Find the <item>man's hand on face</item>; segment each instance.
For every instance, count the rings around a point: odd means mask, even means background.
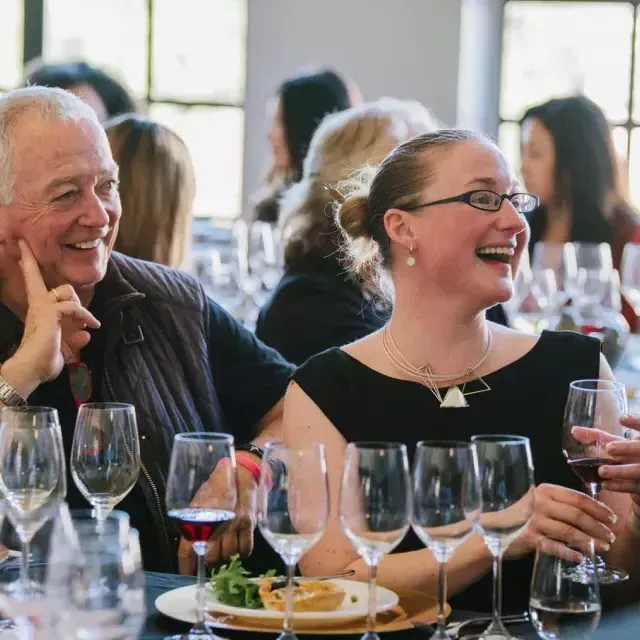
[[[245,557],[251,554],[253,547],[253,537],[256,524],[256,510],[257,484],[252,474],[243,467],[237,466],[238,496],[236,517],[225,530],[223,535],[213,541],[208,545],[206,559],[207,564],[212,564],[229,559],[233,555],[237,553]],[[203,507],[216,504],[213,497],[222,490],[216,477],[216,470],[201,488],[190,505]],[[179,570],[182,575],[192,575],[195,571],[195,554],[190,543],[183,538],[180,542],[178,553]]]
[[[28,308],[25,319],[25,327],[22,340],[16,353],[2,365],[2,375],[25,399],[43,382],[56,378],[60,373],[65,363],[76,360],[81,349],[88,344],[90,337],[87,328],[97,329],[100,325],[99,321],[87,310],[82,306],[74,289],[69,285],[63,285],[48,291],[43,279],[39,266],[31,250],[24,240],[18,240],[21,256],[20,265],[24,278]]]

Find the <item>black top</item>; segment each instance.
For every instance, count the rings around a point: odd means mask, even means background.
[[[360,286],[352,280],[336,259],[319,257],[314,259],[306,258],[303,263],[290,266],[278,284],[269,300],[261,309],[256,326],[256,334],[258,338],[281,353],[287,360],[296,364],[302,364],[309,358],[330,348],[346,345],[364,337],[383,327],[389,318],[390,311],[370,297],[364,294]],[[488,310],[487,317],[494,322],[507,325],[507,318],[501,305]]]
[[[580,482],[567,465],[562,452],[562,422],[569,385],[573,380],[599,377],[600,344],[598,340],[570,332],[544,332],[537,343],[528,353],[509,365],[484,377],[492,391],[470,396],[468,408],[442,409],[429,389],[419,383],[388,377],[368,367],[342,350],[334,348],[311,359],[295,373],[294,380],[348,441],[399,441],[407,445],[409,455],[412,460],[417,441],[425,439],[467,441],[476,433],[508,433],[530,437],[537,483],[552,483],[580,489]],[[504,612],[520,612],[527,609],[533,559],[531,555],[523,560],[505,561],[503,575]],[[491,578],[489,574],[450,599],[451,607],[479,611],[491,611]],[[404,552],[424,548],[411,530],[395,552]]]
[[[230,432],[238,443],[247,443],[255,437],[255,425],[283,396],[294,368],[273,350],[267,348],[217,304],[209,299],[210,326],[208,350],[214,382],[227,425],[231,426]],[[71,391],[68,370],[66,366],[56,379],[42,384],[29,398],[29,404],[54,407],[58,410],[67,462],[69,461],[77,413],[77,406]],[[157,535],[151,529],[154,520],[149,516],[141,486],[137,483],[133,489],[116,508],[129,512],[132,526],[139,530],[143,555],[146,548],[154,548]],[[99,378],[103,369],[104,337],[104,325],[92,333],[91,341],[81,353],[81,359],[92,373],[93,403],[110,400],[100,397],[102,385]],[[71,508],[89,508],[89,504],[76,487],[68,470],[67,502]],[[105,312],[101,284],[98,284],[89,309],[102,322]]]

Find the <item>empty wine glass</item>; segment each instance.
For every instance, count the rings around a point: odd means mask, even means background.
[[[46,599],[44,609],[48,614],[51,630],[55,629],[56,637],[73,638],[137,638],[145,619],[144,584],[138,531],[130,528],[128,514],[113,510],[102,522],[92,518],[91,512],[83,510],[75,511],[62,510],[54,523],[49,549],[46,577]]]
[[[550,269],[554,271],[556,284],[556,306],[563,306],[568,300],[567,289],[575,278],[577,273],[576,259],[574,246],[570,243],[559,243],[539,242],[535,244],[531,261],[531,268],[533,273]]]
[[[471,440],[476,446],[479,465],[482,506],[479,527],[485,542],[493,558],[493,620],[487,629],[479,637],[486,640],[510,640],[514,637],[507,631],[501,620],[502,598],[502,583],[501,568],[503,554],[512,542],[519,536],[528,524],[533,514],[535,489],[533,462],[528,438],[518,435],[474,435]]]
[[[140,451],[135,409],[132,405],[116,403],[88,403],[80,406],[76,421],[71,454],[71,472],[75,483],[82,494],[94,508],[97,520],[104,520],[109,513],[131,490],[137,481],[140,468]]]
[[[366,623],[366,633],[362,636],[363,640],[372,640],[380,638],[375,632],[377,603],[376,590],[377,566],[384,555],[390,553],[403,539],[410,525],[411,509],[411,483],[409,473],[406,445],[396,443],[374,442],[356,442],[347,445],[345,462],[341,484],[339,504],[339,521],[342,530],[359,555],[363,558],[369,569],[368,613]]]
[[[457,548],[473,533],[480,514],[481,504],[478,465],[475,444],[441,441],[425,441],[418,443],[415,455],[413,474],[413,509],[411,522],[414,532],[431,551],[439,566],[437,630],[431,639],[438,640],[447,640],[446,623],[444,609],[446,601],[446,564]]]
[[[197,558],[197,620],[195,625],[187,634],[172,636],[170,640],[191,640],[196,637],[200,640],[217,640],[217,636],[211,632],[205,624],[206,602],[205,579],[205,555],[210,543],[220,537],[234,518],[237,502],[237,487],[235,453],[233,437],[222,433],[196,432],[175,435],[167,481],[166,506],[169,519],[176,525],[183,537],[191,543]]]
[[[591,497],[598,500],[601,482],[598,472],[600,466],[604,464],[619,464],[607,453],[606,446],[612,439],[623,437],[624,429],[620,422],[620,418],[627,413],[627,402],[625,386],[619,382],[607,380],[579,380],[571,383],[565,409],[563,425],[563,453],[571,468],[586,486]],[[606,566],[601,558],[596,557],[597,578],[602,585],[623,581],[628,578],[628,574],[623,570]],[[593,566],[586,562],[580,567],[585,576],[593,575]],[[586,433],[584,428],[594,430]]]
[[[597,581],[575,579],[579,571],[578,564],[544,551],[544,545],[540,545],[537,550],[532,580],[529,607],[531,620],[536,631],[542,640],[560,640],[580,638],[588,638],[590,633],[596,629],[601,615],[601,606],[599,585]],[[588,561],[593,562],[593,542],[588,549],[581,549],[580,553],[587,556]]]
[[[287,568],[285,611],[282,632],[278,640],[294,640],[296,636],[293,630],[294,592],[293,582],[296,565],[301,557],[319,541],[326,528],[329,510],[328,480],[324,445],[315,443],[300,449],[291,448],[275,443],[268,443],[261,467],[257,509],[258,526],[263,536],[283,560]]]
[[[574,249],[576,265],[577,269],[585,268],[584,269],[601,271],[608,275],[613,268],[613,264],[611,248],[608,243],[590,243],[574,242],[572,244]]]
[[[43,593],[42,585],[29,579],[29,545],[34,535],[53,514],[66,495],[66,472],[61,434],[57,410],[45,407],[22,406],[18,407],[4,407],[0,413],[0,490],[6,500],[6,512],[21,542],[21,558],[20,577],[7,588],[14,598],[27,600],[41,597]]]

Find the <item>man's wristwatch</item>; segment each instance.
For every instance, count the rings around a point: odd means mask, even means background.
[[[26,401],[0,374],[0,402],[9,407],[22,406],[28,405]]]

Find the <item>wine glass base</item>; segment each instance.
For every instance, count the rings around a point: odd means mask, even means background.
[[[566,572],[564,577],[570,578],[577,582],[588,584],[594,581],[594,573],[597,574],[597,581],[601,584],[615,584],[623,582],[629,579],[628,573],[624,570],[608,566],[599,557],[596,562],[595,571],[593,563],[589,562],[579,564]],[[602,563],[600,565],[599,559]]]
[[[614,584],[625,581],[629,579],[628,573],[623,570],[607,566],[606,567],[597,569],[598,582],[601,584]]]
[[[34,600],[43,598],[45,594],[43,585],[30,579],[24,580],[19,579],[7,585],[4,589],[5,593],[11,597],[21,601]]]
[[[210,632],[191,631],[185,634],[179,634],[165,637],[164,640],[228,640]]]
[[[492,622],[489,627],[479,634],[463,635],[459,637],[464,640],[523,640],[517,636],[512,635],[504,626],[500,621],[500,623]]]

